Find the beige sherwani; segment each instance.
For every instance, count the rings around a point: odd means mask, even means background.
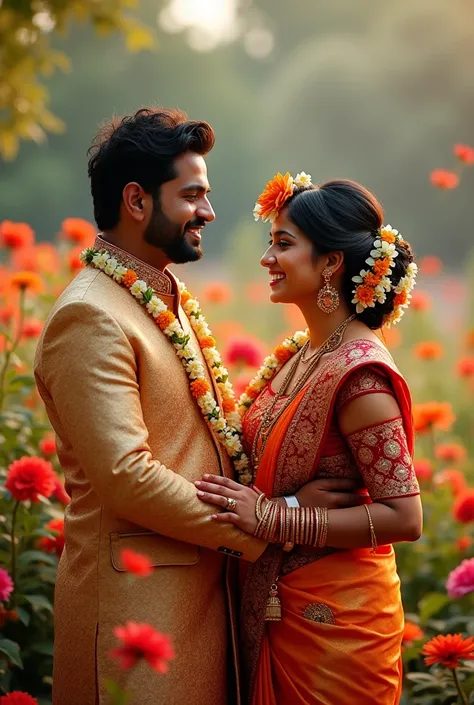
[[[194,483],[204,472],[232,475],[230,460],[207,426],[190,392],[188,377],[171,344],[146,311],[126,290],[96,268],[87,267],[75,278],[54,306],[39,342],[35,364],[36,381],[57,437],[59,458],[65,474],[67,490],[72,499],[65,513],[66,546],[60,561],[55,598],[55,657],[53,687],[53,705],[95,705],[108,703],[103,679],[116,677],[119,672],[107,652],[117,644],[112,629],[129,621],[147,622],[172,637],[176,655],[167,675],[159,675],[143,662],[126,675],[133,705],[227,705],[235,701],[235,634],[233,628],[230,585],[226,575],[227,554],[254,562],[265,548],[263,544],[229,525],[213,522],[209,517],[214,510],[197,499]],[[97,246],[104,246],[136,270],[178,316],[199,351],[196,338],[180,305],[175,280],[99,240]],[[123,547],[151,556],[154,569],[151,577],[134,579],[123,570],[120,557]]]

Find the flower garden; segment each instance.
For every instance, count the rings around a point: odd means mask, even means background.
[[[404,667],[403,704],[434,705],[474,702],[474,431],[474,259],[466,261],[463,276],[450,277],[437,257],[427,256],[419,260],[420,273],[410,309],[399,326],[384,331],[385,340],[412,389],[417,442],[415,468],[422,490],[425,521],[423,536],[417,543],[396,546],[406,617],[403,651]],[[58,236],[50,243],[36,243],[34,231],[25,223],[0,222],[1,267],[0,274],[0,523],[0,705],[46,705],[51,702],[53,647],[53,596],[57,564],[64,546],[64,512],[69,500],[64,488],[53,435],[35,386],[32,371],[35,347],[45,319],[55,299],[83,265],[79,253],[94,244],[95,228],[83,219],[69,218],[62,222]],[[237,269],[219,270],[219,279],[197,274],[187,267],[183,277],[201,302],[238,396],[244,391],[267,351],[303,325],[297,311],[270,305],[263,277],[243,281]],[[173,655],[172,635],[162,635],[149,625],[130,623],[116,626],[117,647],[109,654],[125,672],[143,658],[156,671],[164,674]],[[151,569],[146,558],[129,552],[121,557],[135,580],[145,580]],[[438,170],[431,175],[433,186],[445,192],[460,185],[460,171]],[[111,703],[127,703],[129,698],[123,684],[107,683]],[[474,164],[474,151],[458,144],[454,151],[460,167]]]

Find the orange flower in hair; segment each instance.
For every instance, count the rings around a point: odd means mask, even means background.
[[[377,276],[382,277],[386,275],[390,271],[391,262],[389,258],[379,258],[375,263],[373,267],[373,271]]]
[[[260,219],[264,222],[268,221],[273,222],[276,218],[288,199],[293,195],[294,189],[294,181],[289,172],[283,176],[279,171],[272,180],[268,182],[264,190],[257,200],[253,213],[256,220]]]

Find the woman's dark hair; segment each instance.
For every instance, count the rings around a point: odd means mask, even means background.
[[[293,196],[287,201],[289,218],[312,242],[317,255],[341,250],[344,255],[344,270],[342,284],[342,292],[345,302],[355,314],[355,306],[352,302],[355,285],[352,278],[368,267],[365,261],[370,255],[374,242],[383,223],[383,207],[373,194],[358,183],[348,180],[332,180],[317,186],[297,190]],[[392,312],[395,295],[394,288],[407,272],[408,264],[414,260],[410,245],[396,242],[396,248],[398,252],[390,278],[393,284],[392,290],[388,292],[384,303],[376,303],[373,308],[367,308],[356,317],[373,330],[381,327],[386,316]]]
[[[115,118],[100,129],[89,150],[88,172],[90,180],[95,219],[100,230],[106,230],[114,227],[118,223],[123,189],[127,183],[136,182],[140,184],[147,194],[152,194],[154,199],[158,199],[159,189],[162,184],[176,177],[174,163],[177,157],[190,150],[204,156],[212,149],[215,139],[213,128],[206,122],[189,120],[185,112],[176,109],[154,108],[142,108],[133,115],[120,118]]]

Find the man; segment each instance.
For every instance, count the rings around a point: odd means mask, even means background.
[[[214,132],[206,122],[189,121],[180,110],[143,109],[102,129],[91,149],[89,172],[96,221],[101,233],[94,247],[106,250],[116,263],[110,270],[89,266],[80,272],[55,304],[39,342],[35,364],[36,381],[57,437],[59,455],[71,501],[65,514],[66,545],[59,567],[55,598],[55,659],[53,685],[53,705],[93,705],[109,703],[103,682],[108,678],[117,678],[117,668],[108,654],[117,643],[112,629],[129,621],[145,622],[172,637],[176,655],[167,675],[157,674],[143,661],[127,674],[127,686],[134,705],[226,705],[235,702],[238,684],[235,655],[236,640],[231,606],[232,593],[225,569],[228,555],[255,562],[266,545],[232,527],[209,520],[214,508],[199,501],[194,484],[205,472],[234,476],[229,455],[207,424],[191,392],[189,379],[175,348],[145,306],[141,306],[116,273],[131,270],[150,287],[177,318],[205,371],[205,378],[214,398],[221,403],[214,376],[210,374],[195,334],[181,306],[177,282],[167,269],[168,265],[200,259],[202,230],[215,216],[208,199],[209,187],[204,157],[214,145]],[[124,547],[150,556],[154,572],[147,578],[131,580],[120,561]]]

